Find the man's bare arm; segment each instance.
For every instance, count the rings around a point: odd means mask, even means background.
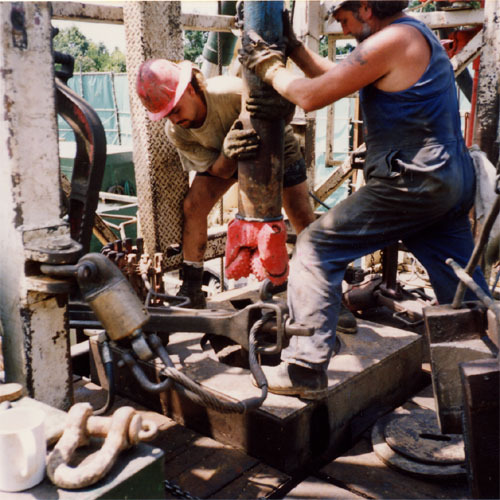
[[[290,55],[290,57],[293,61],[304,73],[307,77],[311,78],[319,76],[323,74],[336,65],[334,63],[326,58],[319,55],[309,49],[302,44],[295,49]]]
[[[221,153],[217,159],[211,167],[207,171],[214,176],[223,178],[228,180],[233,175],[236,170],[237,166],[237,160],[235,160],[228,158]]]
[[[388,33],[381,32],[372,36],[359,45],[348,57],[333,65],[324,73],[313,78],[305,78],[295,74],[285,68],[279,68],[274,72],[272,86],[282,95],[289,100],[307,111],[312,111],[323,107],[351,94],[356,91],[372,83],[377,82],[393,73],[395,67],[400,67],[404,64],[399,55],[404,39],[400,30],[392,30]]]

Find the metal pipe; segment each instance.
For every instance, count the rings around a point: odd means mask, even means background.
[[[500,211],[500,195],[496,198],[483,226],[478,240],[471,256],[465,269],[466,273],[471,277],[478,264],[483,252],[485,246],[488,240],[491,229]],[[462,303],[465,293],[467,287],[462,279],[458,285],[451,308],[458,309],[462,306]]]
[[[446,263],[452,268],[459,279],[461,283],[462,283],[472,291],[477,297],[487,308],[491,308],[496,302],[490,297],[481,289],[467,272],[457,263],[451,258],[447,258]]]
[[[238,205],[238,218],[251,221],[270,221],[281,220],[284,143],[284,119],[267,120],[251,118],[245,107],[246,99],[252,90],[267,87],[251,70],[243,69],[244,90],[242,98],[242,110],[240,116],[244,128],[253,127],[257,132],[261,140],[259,150],[256,158],[248,161],[238,161],[238,180],[239,184]],[[283,38],[283,24],[282,20],[283,2],[279,1],[260,1],[244,2],[244,31],[253,30],[267,42],[281,46]]]

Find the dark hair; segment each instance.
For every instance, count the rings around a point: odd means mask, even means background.
[[[194,89],[196,93],[202,96],[204,95],[204,91],[206,90],[205,80],[204,76],[200,71],[195,68],[193,68],[191,81],[190,82]]]
[[[409,2],[407,1],[388,1],[368,0],[368,5],[372,10],[373,13],[377,18],[382,19],[389,17],[404,10],[408,6]],[[360,1],[353,0],[343,2],[339,8],[356,12],[360,9]]]

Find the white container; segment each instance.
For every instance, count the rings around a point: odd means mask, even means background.
[[[11,492],[26,490],[36,485],[42,481],[45,475],[46,459],[46,442],[44,428],[45,415],[42,410],[30,408],[12,408],[0,412],[0,490]]]

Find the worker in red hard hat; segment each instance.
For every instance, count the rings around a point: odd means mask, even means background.
[[[191,80],[192,74],[192,64],[188,61],[183,61],[178,64],[164,59],[149,60],[142,64],[138,75],[136,87],[137,92],[141,100],[148,111],[149,118],[153,121],[159,120],[167,116],[178,103],[183,95]]]
[[[139,70],[136,85],[136,90],[151,120],[167,119],[165,126],[166,135],[176,147],[184,170],[197,172],[183,202],[184,220],[182,249],[184,261],[181,271],[183,281],[179,294],[191,298],[192,307],[205,308],[206,300],[202,291],[203,263],[207,240],[207,216],[219,199],[237,180],[238,159],[252,159],[259,146],[259,138],[254,129],[244,129],[239,119],[244,82],[240,78],[226,75],[205,79],[202,73],[188,61],[177,63],[162,59],[144,61]],[[284,174],[283,205],[289,219],[297,234],[315,219],[308,193],[305,163],[291,126],[287,125],[285,129]],[[278,114],[291,119],[294,108],[289,101],[267,95],[252,95],[247,102],[247,109],[251,104],[258,108],[256,112],[272,114],[275,119]],[[345,309],[345,320],[338,326],[348,333],[354,333],[357,327],[355,317]]]

